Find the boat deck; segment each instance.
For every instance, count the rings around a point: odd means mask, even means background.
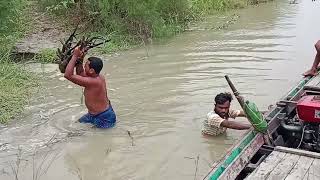
[[[238,142],[231,147],[226,154],[222,157],[217,165],[212,168],[204,178],[206,180],[233,180],[235,179],[240,180],[244,179],[249,180],[262,180],[297,179],[320,180],[320,153],[284,147],[282,147],[285,143],[279,129],[281,120],[284,118],[283,115],[287,115],[293,113],[296,109],[296,104],[302,96],[309,95],[320,95],[320,68],[319,71],[319,75],[312,77],[305,77],[284,96],[277,102],[275,107],[271,108],[264,116],[268,123],[268,136],[256,132],[251,130]],[[272,143],[267,142],[271,136]]]
[[[320,76],[318,75],[316,76],[309,81],[304,87],[305,90],[318,91],[319,93],[320,89]]]
[[[277,180],[281,179],[288,180],[296,180],[300,179],[307,180],[320,180],[320,153],[316,153],[302,150],[288,148],[282,147],[278,147],[260,164],[258,168],[253,171],[245,180],[257,180],[255,179],[264,180]]]

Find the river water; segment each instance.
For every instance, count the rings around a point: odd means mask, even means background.
[[[82,89],[66,81],[57,70],[57,65],[32,65],[33,69],[43,75],[42,88],[34,95],[26,109],[16,120],[0,129],[0,180],[13,179],[40,179],[53,180],[60,179],[109,180],[135,179],[139,180],[184,179],[202,179],[219,158],[224,154],[231,145],[243,135],[244,131],[228,130],[226,135],[208,138],[201,135],[201,123],[213,106],[213,99],[218,92],[230,91],[223,75],[228,75],[242,94],[247,98],[254,101],[262,111],[274,103],[302,78],[301,74],[311,66],[315,53],[314,44],[320,37],[319,31],[320,25],[316,18],[320,16],[320,3],[307,0],[292,4],[288,1],[276,1],[231,12],[223,15],[208,17],[204,21],[190,26],[190,30],[162,44],[157,44],[104,57],[104,73],[108,80],[109,96],[118,118],[118,123],[113,129],[103,130],[92,128],[88,125],[74,122],[87,111],[82,102]],[[234,101],[231,108],[239,108],[238,102]]]

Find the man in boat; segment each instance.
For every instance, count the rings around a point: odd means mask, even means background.
[[[320,62],[320,41],[319,39],[315,45],[315,48],[317,52],[312,66],[311,69],[310,69],[303,74],[305,76],[313,76],[317,74],[317,69]]]
[[[76,64],[77,60],[81,59],[85,56],[86,50],[80,49],[80,46],[74,49],[72,57],[66,68],[64,76],[65,78],[74,83],[83,87],[84,87],[85,104],[89,112],[83,116],[79,120],[79,122],[86,123],[91,123],[99,128],[109,128],[114,126],[116,122],[116,116],[114,111],[110,103],[107,93],[106,81],[103,75],[99,74],[103,67],[103,63],[101,59],[96,57],[89,57],[85,63],[84,68],[82,63]],[[76,74],[73,73],[76,66]]]
[[[248,129],[252,127],[250,124],[246,124],[232,120],[229,120],[229,118],[233,118],[234,119],[237,117],[245,117],[245,113],[241,110],[230,110],[230,104],[232,100],[232,95],[229,93],[219,93],[215,98],[215,105],[213,111],[211,111],[207,114],[207,118],[208,119],[204,120],[203,125],[202,134],[207,135],[211,135],[215,136],[226,132],[227,128],[242,130]]]

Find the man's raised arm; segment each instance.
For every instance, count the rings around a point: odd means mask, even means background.
[[[76,66],[76,74],[84,77],[86,76],[83,66],[83,64],[81,63],[76,63],[75,68]]]
[[[74,83],[84,87],[87,87],[91,85],[95,84],[95,80],[91,78],[87,77],[84,77],[80,75],[74,74],[74,69],[76,62],[76,61],[78,58],[83,56],[85,54],[78,48],[80,47],[78,47],[74,49],[72,57],[66,68],[66,70],[64,76],[65,78]]]
[[[79,49],[76,48],[73,53],[72,57],[67,66],[65,71],[64,76],[66,79],[70,80],[70,79],[74,74],[74,69],[76,62],[76,61],[80,55],[81,51],[80,53]]]

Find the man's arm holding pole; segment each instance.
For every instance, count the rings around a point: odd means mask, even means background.
[[[250,124],[245,124],[230,120],[225,120],[219,125],[227,128],[228,128],[240,130],[243,130],[248,129],[252,127]]]

